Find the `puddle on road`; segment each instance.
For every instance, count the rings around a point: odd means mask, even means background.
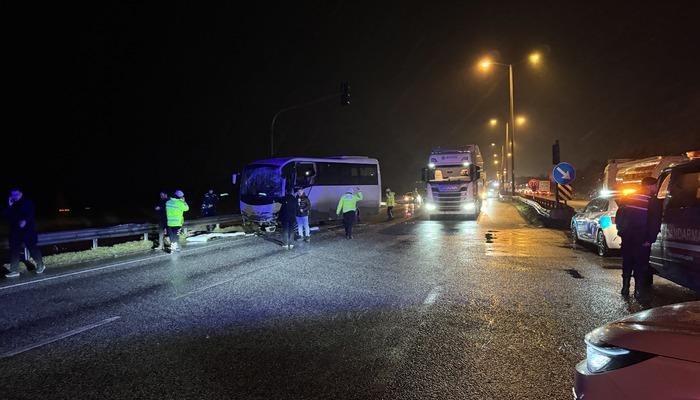
[[[582,275],[575,269],[565,269],[564,271],[566,272],[574,278],[577,279],[584,279],[583,275]]]

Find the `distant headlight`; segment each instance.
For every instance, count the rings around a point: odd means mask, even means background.
[[[432,203],[427,203],[426,205],[426,209],[429,211],[435,211],[437,208],[438,207],[434,204]]]
[[[648,359],[655,355],[646,353],[638,352],[616,347],[605,347],[596,345],[586,340],[587,350],[587,359],[586,357],[587,368],[590,373],[601,373],[626,367]]]
[[[470,212],[474,211],[476,207],[475,203],[471,202],[470,202],[463,205],[463,210],[469,212]]]

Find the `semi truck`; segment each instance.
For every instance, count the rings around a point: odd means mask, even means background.
[[[425,210],[430,219],[441,216],[447,217],[477,219],[480,213],[483,201],[485,197],[485,177],[483,173],[483,159],[478,146],[474,144],[460,148],[452,149],[435,148],[429,154],[427,167],[423,168],[422,179],[426,186]]]

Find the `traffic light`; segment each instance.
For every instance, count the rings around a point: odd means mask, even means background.
[[[350,87],[348,81],[343,81],[345,82],[341,82],[341,105],[349,105],[350,103]]]

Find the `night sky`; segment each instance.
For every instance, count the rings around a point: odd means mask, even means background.
[[[159,190],[181,188],[197,201],[209,185],[221,192],[231,191],[230,174],[252,160],[268,157],[270,120],[278,109],[336,92],[344,79],[352,85],[352,104],[341,108],[339,99],[281,115],[276,129],[280,155],[366,155],[379,158],[384,182],[397,190],[411,189],[432,147],[477,143],[487,155],[491,141],[501,145],[503,133],[489,129],[488,119],[507,117],[507,77],[505,69],[483,75],[474,67],[483,54],[492,54],[498,62],[520,63],[533,48],[544,52],[544,65],[535,71],[525,63],[515,65],[516,114],[526,114],[529,123],[516,133],[516,174],[537,175],[550,170],[550,146],[554,139],[561,140],[562,158],[581,168],[608,158],[671,154],[700,148],[700,81],[697,70],[700,34],[695,23],[698,9],[680,2],[618,5],[582,1],[577,7],[564,2],[404,2],[317,1],[263,4],[256,9],[234,3],[224,6],[92,2],[79,5],[11,5],[4,13],[7,47],[5,57],[8,128],[3,135],[5,163],[0,186],[21,185],[46,208],[91,205],[103,209],[151,207]]]

